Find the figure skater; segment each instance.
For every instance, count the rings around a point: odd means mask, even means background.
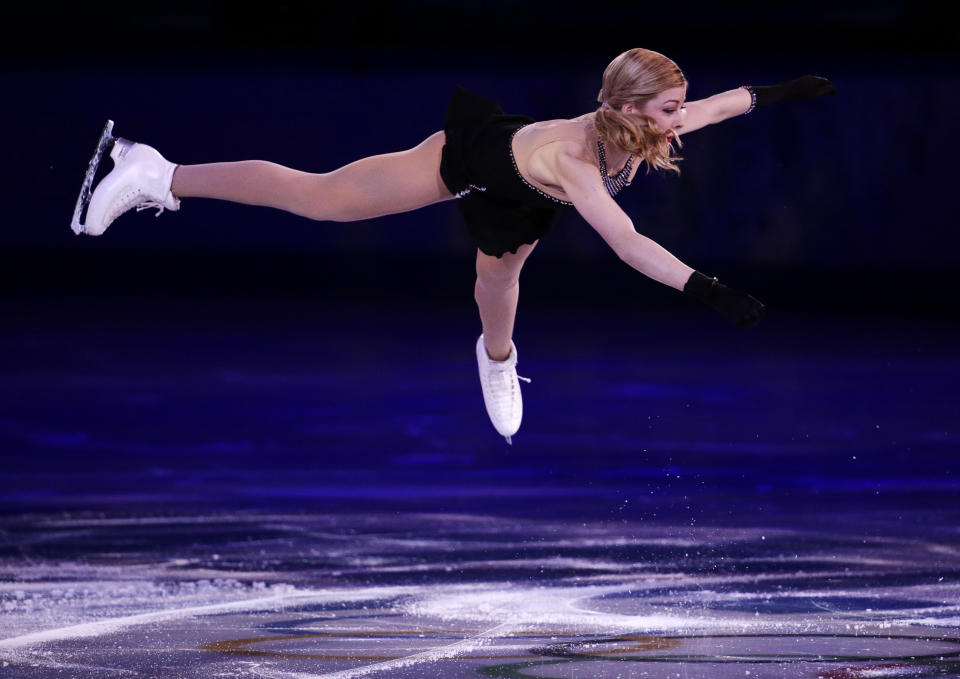
[[[627,265],[655,280],[697,298],[744,328],[759,321],[765,306],[754,298],[690,267],[638,231],[613,197],[632,182],[639,169],[679,172],[674,146],[681,146],[680,135],[783,100],[812,98],[835,93],[834,85],[824,78],[806,76],[770,87],[744,86],[687,103],[687,79],[676,63],[659,53],[638,47],[619,54],[604,71],[596,110],[572,119],[537,121],[525,116],[505,114],[497,103],[457,87],[449,100],[444,127],[409,150],[364,158],[327,173],[307,173],[262,160],[190,165],[173,165],[151,146],[110,136],[111,121],[91,166],[80,200],[89,199],[85,224],[79,224],[80,201],[73,221],[75,232],[100,236],[115,219],[132,208],[179,210],[181,199],[202,197],[277,208],[314,220],[346,222],[413,210],[456,198],[469,234],[477,246],[475,298],[483,328],[475,348],[486,409],[495,429],[510,442],[522,422],[522,399],[516,370],[517,350],[512,339],[522,266],[562,209],[574,208]],[[114,167],[90,195],[94,167],[110,142]]]

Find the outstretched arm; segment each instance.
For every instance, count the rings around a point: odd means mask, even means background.
[[[709,125],[714,124],[745,113],[750,109],[752,102],[752,96],[744,87],[735,89],[720,93],[704,99],[687,102],[684,107],[683,126],[679,130],[679,134],[685,134]]]
[[[602,184],[596,167],[575,155],[575,149],[557,152],[557,176],[565,192],[583,218],[588,222],[623,261],[639,272],[665,285],[681,290],[694,271],[652,240],[635,231],[632,221],[611,197]]]
[[[639,272],[659,282],[692,295],[743,328],[758,322],[764,313],[764,306],[759,301],[743,292],[728,287],[686,265],[657,243],[635,231],[632,221],[609,195],[596,172],[597,168],[577,156],[573,147],[569,152],[561,151],[557,154],[557,175],[564,190],[578,211],[623,261]]]
[[[715,95],[705,99],[687,102],[685,106],[685,112],[683,125],[679,132],[684,134],[721,121],[752,111],[754,107],[761,107],[793,99],[808,99],[835,94],[836,88],[828,79],[811,75],[807,75],[787,82],[771,86],[744,86]]]

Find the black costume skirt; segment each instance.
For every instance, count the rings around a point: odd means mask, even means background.
[[[451,193],[460,194],[458,204],[469,234],[480,250],[486,254],[499,257],[508,252],[515,253],[521,245],[534,242],[550,231],[557,216],[565,206],[538,192],[524,181],[515,167],[510,146],[513,134],[517,129],[536,121],[526,116],[505,114],[497,103],[459,87],[451,95],[444,124],[445,138],[440,169],[441,177]]]

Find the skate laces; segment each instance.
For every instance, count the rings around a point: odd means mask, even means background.
[[[515,363],[498,364],[500,362],[490,362],[487,373],[488,383],[491,388],[491,395],[498,406],[507,405],[513,405],[519,380],[528,383],[533,381],[529,378],[516,374]]]
[[[105,221],[109,225],[121,215],[134,206],[137,212],[147,209],[156,208],[155,218],[164,212],[165,206],[161,203],[149,198],[144,200],[144,194],[139,187],[127,193],[122,194],[108,214]]]
[[[145,209],[156,208],[157,212],[155,213],[155,217],[159,217],[166,209],[164,205],[158,202],[152,201],[147,201],[136,206],[136,211],[139,212],[145,210]]]

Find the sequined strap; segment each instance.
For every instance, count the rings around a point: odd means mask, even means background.
[[[628,179],[632,170],[635,154],[630,156],[621,171],[615,177],[609,177],[606,164],[605,146],[601,138],[597,139],[598,148],[599,168],[603,182],[608,192],[611,196],[615,196],[625,187],[630,185]]]

